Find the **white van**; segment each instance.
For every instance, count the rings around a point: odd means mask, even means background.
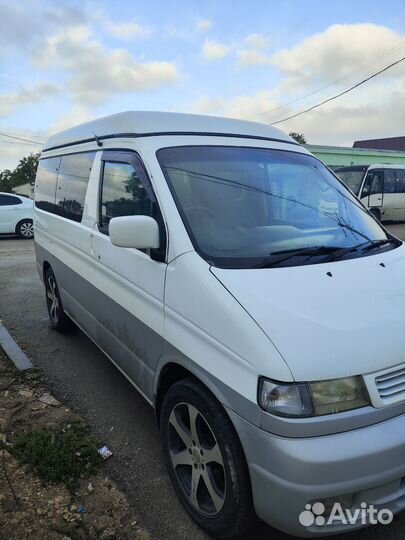
[[[405,221],[405,165],[374,164],[369,166],[356,166],[342,167],[335,170],[335,172],[352,190],[375,217],[381,221]]]
[[[354,512],[366,504],[395,514],[405,508],[405,245],[385,231],[356,198],[318,159],[277,129],[261,124],[204,116],[150,112],[126,112],[91,122],[51,137],[45,145],[37,173],[35,197],[35,240],[38,271],[44,281],[51,326],[64,332],[73,320],[104,352],[155,409],[168,471],[180,500],[196,522],[215,537],[234,537],[251,526],[255,515],[276,528],[296,536],[321,536],[365,526],[367,521],[359,516],[350,524],[328,519],[336,503]],[[311,508],[325,519],[307,519]]]

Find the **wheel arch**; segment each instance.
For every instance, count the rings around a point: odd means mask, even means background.
[[[33,221],[34,221],[32,217],[23,217],[17,220],[15,227],[15,231],[16,235],[18,233],[18,229],[21,223],[23,223],[25,221],[29,221],[33,223]]]
[[[156,421],[159,428],[159,420],[161,407],[165,394],[173,384],[183,379],[192,378],[206,388],[222,406],[230,419],[231,423],[233,423],[226,410],[231,409],[241,416],[246,417],[252,423],[259,425],[260,423],[258,407],[249,402],[235,391],[201,367],[195,363],[180,354],[178,355],[171,355],[160,362],[155,376],[154,389],[154,400]]]
[[[46,273],[50,267],[52,270],[52,268],[51,264],[47,261],[45,260],[42,265],[43,280],[45,283],[45,279]]]
[[[157,425],[160,427],[160,412],[162,403],[165,395],[171,386],[177,382],[184,379],[191,378],[202,385],[224,406],[224,399],[219,390],[210,378],[204,375],[203,370],[186,365],[181,359],[170,359],[160,367],[155,380],[155,412]]]

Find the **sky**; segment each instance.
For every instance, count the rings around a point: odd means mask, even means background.
[[[42,142],[51,134],[91,119],[126,110],[155,110],[200,113],[254,120],[270,124],[308,108],[342,91],[405,56],[405,0],[305,0],[160,0],[70,1],[22,0],[15,2],[0,0],[0,132]],[[405,135],[405,61],[346,95],[312,111],[276,125],[283,130],[303,133],[310,144],[351,146],[356,139]],[[0,169],[13,168],[24,155],[41,149],[40,145],[25,143],[0,135]]]

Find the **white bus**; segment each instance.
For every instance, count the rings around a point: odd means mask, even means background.
[[[335,172],[341,179],[360,199],[363,204],[381,221],[405,221],[405,165],[374,164],[369,166],[360,165],[347,167],[342,167],[335,170]]]

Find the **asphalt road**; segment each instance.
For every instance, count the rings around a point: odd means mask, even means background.
[[[49,328],[43,288],[36,271],[32,241],[2,237],[0,241],[0,317],[15,338],[37,366],[42,369],[55,395],[87,419],[101,439],[113,450],[114,456],[105,464],[110,473],[127,495],[139,519],[139,524],[149,530],[154,540],[203,540],[208,538],[188,517],[177,500],[164,466],[159,440],[152,409],[88,338],[79,331],[69,336],[60,335]],[[342,540],[405,540],[405,514],[401,515],[389,526],[379,526],[335,538]],[[261,524],[242,540],[288,540],[292,538]],[[405,240],[405,224],[389,227],[393,233]]]

